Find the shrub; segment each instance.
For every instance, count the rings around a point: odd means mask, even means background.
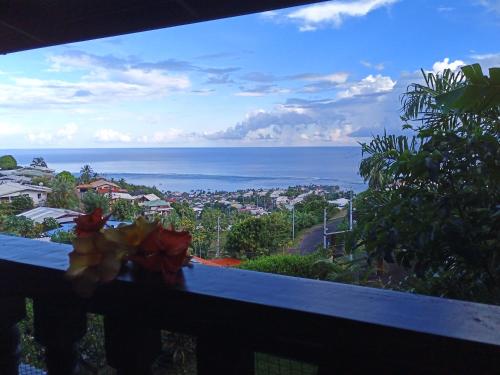
[[[36,223],[32,220],[23,216],[12,216],[14,215],[5,217],[2,223],[2,229],[7,233],[29,238],[33,238],[40,237],[43,230],[42,225]]]
[[[323,258],[320,253],[312,253],[314,254],[304,256],[292,254],[264,256],[253,260],[249,260],[241,264],[239,268],[243,269],[269,273],[315,279],[326,277],[318,272],[314,264]]]
[[[72,242],[76,237],[75,233],[72,231],[68,231],[61,230],[54,232],[50,237],[52,242],[68,244],[72,244]]]
[[[17,168],[17,162],[15,158],[11,155],[5,155],[0,157],[0,170],[6,170],[13,169]]]
[[[60,225],[56,219],[52,217],[49,217],[44,219],[42,224],[43,226],[44,231],[48,231],[54,229],[59,228]]]
[[[14,197],[11,202],[11,207],[14,214],[18,214],[29,210],[33,208],[34,208],[34,203],[32,199],[28,196],[24,195],[19,195],[21,196]]]

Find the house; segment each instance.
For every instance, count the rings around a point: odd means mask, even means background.
[[[45,167],[31,166],[27,166],[29,167],[25,167],[15,170],[13,174],[15,175],[28,177],[31,178],[37,177],[42,178],[53,178],[55,175],[55,171],[52,169]]]
[[[339,198],[339,199],[328,201],[328,203],[336,206],[340,208],[342,208],[349,204],[349,200],[345,198]]]
[[[145,202],[149,202],[154,201],[162,199],[161,198],[154,194],[146,194],[142,195],[134,196],[134,198],[139,204],[140,205]]]
[[[8,182],[6,183],[0,184],[0,201],[6,201],[10,202],[14,198],[20,196],[26,196],[30,197],[33,201],[36,206],[44,204],[47,200],[48,194],[51,194],[52,189],[43,186],[27,185],[20,184],[18,183]]]
[[[45,207],[38,207],[36,208],[17,215],[26,217],[32,220],[37,223],[43,223],[44,219],[48,218],[52,218],[56,220],[59,224],[72,223],[76,217],[80,216],[81,213],[74,211],[66,209],[55,208]]]
[[[112,182],[110,182],[104,179],[99,179],[86,184],[82,184],[77,186],[76,188],[80,196],[80,197],[85,193],[89,191],[94,191],[100,194],[113,193],[127,193],[127,190],[123,189],[118,185]]]
[[[149,202],[145,202],[144,201],[143,206],[145,209],[145,215],[150,215],[159,214],[165,216],[167,216],[173,209],[170,205],[170,203],[160,199],[153,201]]]
[[[135,201],[135,197],[126,192],[110,192],[109,195],[110,201],[113,202],[117,201],[117,200],[121,199],[129,201]]]
[[[24,176],[20,176],[12,174],[10,175],[1,175],[1,172],[0,175],[0,184],[7,183],[12,183],[27,184],[31,184],[31,178]]]
[[[285,196],[278,196],[276,199],[276,206],[283,206],[289,204],[290,202],[289,198]]]

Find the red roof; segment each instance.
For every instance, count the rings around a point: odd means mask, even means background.
[[[239,259],[231,258],[225,258],[209,259],[211,260],[201,258],[199,257],[194,256],[191,258],[202,264],[213,266],[224,267],[232,267],[237,266],[242,263]]]

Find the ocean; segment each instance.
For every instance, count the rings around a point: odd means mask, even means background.
[[[96,172],[108,178],[126,179],[129,183],[155,186],[164,191],[218,190],[231,191],[254,188],[272,188],[314,184],[336,185],[359,192],[367,188],[358,172],[361,155],[361,147],[274,147],[272,148],[133,148],[67,149],[30,149],[0,150],[0,154],[12,154],[21,165],[29,164],[34,157],[43,157],[49,166],[59,172],[63,170],[78,173],[83,164],[89,164]]]

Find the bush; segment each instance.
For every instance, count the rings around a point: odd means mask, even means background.
[[[11,155],[5,155],[0,157],[0,170],[5,170],[16,169],[17,167],[17,162],[15,158]]]
[[[59,228],[59,223],[56,219],[52,217],[49,217],[44,219],[42,224],[43,226],[44,231],[48,231],[50,230]]]
[[[72,244],[72,242],[76,237],[75,233],[72,231],[68,231],[61,230],[54,232],[50,237],[52,242],[68,244]]]
[[[24,195],[19,195],[21,196],[14,197],[11,202],[11,207],[13,211],[14,214],[18,214],[29,210],[34,208],[34,203],[32,199],[28,196]]]
[[[269,273],[315,279],[323,279],[327,277],[319,273],[315,266],[318,261],[322,259],[322,255],[319,253],[315,253],[304,256],[292,254],[264,256],[253,260],[246,261],[239,266],[240,269],[250,270]]]
[[[43,225],[37,224],[32,220],[23,216],[6,216],[2,223],[2,230],[7,233],[24,237],[31,238],[36,238],[41,236],[43,229]]]
[[[87,191],[82,197],[81,202],[83,206],[85,213],[91,213],[97,208],[101,208],[106,215],[109,211],[110,207],[110,201],[107,195],[99,194],[93,191]]]

